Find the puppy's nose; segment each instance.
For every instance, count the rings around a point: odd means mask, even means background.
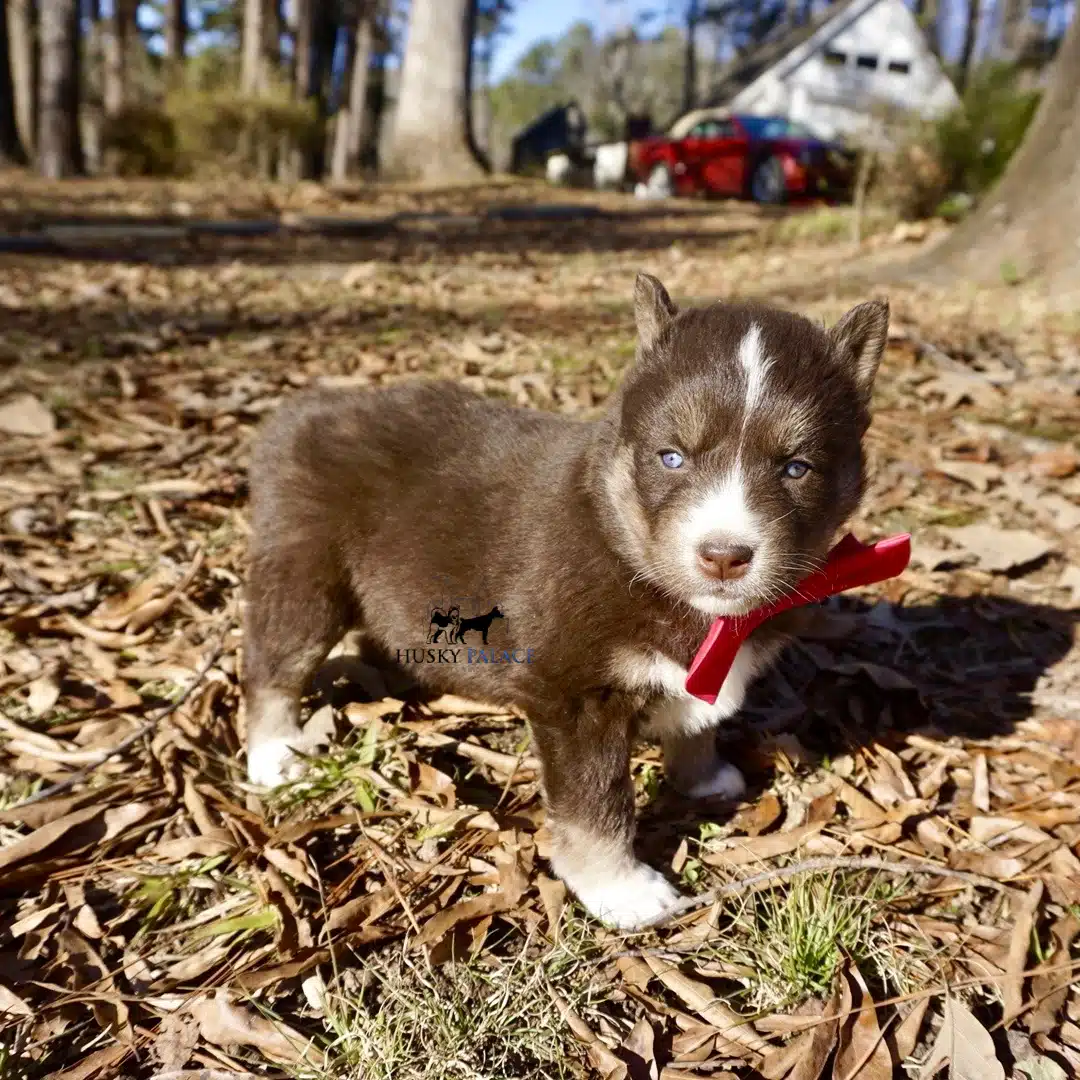
[[[706,538],[698,547],[697,557],[699,566],[704,574],[717,580],[729,581],[744,577],[748,571],[753,555],[753,549],[745,544],[739,544],[723,537]]]

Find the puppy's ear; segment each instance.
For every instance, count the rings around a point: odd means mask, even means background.
[[[644,273],[639,273],[635,281],[634,298],[634,311],[641,349],[646,351],[654,347],[675,316],[677,309],[662,283],[654,276]]]
[[[858,305],[847,312],[829,332],[829,337],[832,348],[843,364],[851,371],[860,392],[866,401],[870,399],[877,370],[886,346],[889,317],[889,303],[885,300],[875,300]]]

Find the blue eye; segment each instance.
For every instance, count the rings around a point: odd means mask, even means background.
[[[682,455],[675,451],[663,451],[660,455],[662,463],[666,468],[673,469],[677,469],[681,467],[683,463],[683,459]]]
[[[787,462],[783,468],[783,476],[788,479],[796,480],[801,479],[811,471],[811,466],[806,462],[797,459]]]

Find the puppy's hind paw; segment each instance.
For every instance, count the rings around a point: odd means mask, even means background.
[[[732,801],[742,798],[746,793],[747,785],[742,773],[736,766],[724,761],[717,761],[714,769],[703,775],[699,774],[677,786],[680,793],[689,798],[702,798],[719,797]]]

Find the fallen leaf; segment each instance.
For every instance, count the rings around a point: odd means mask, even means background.
[[[778,820],[782,811],[781,803],[774,793],[766,792],[751,806],[741,809],[732,819],[731,824],[735,831],[742,832],[751,837],[758,836]]]
[[[1005,1070],[997,1058],[993,1040],[989,1033],[970,1011],[954,998],[948,997],[945,1002],[943,1022],[929,1057],[920,1075],[920,1080],[932,1080],[947,1063],[950,1067],[949,1080],[1006,1080]]]
[[[1042,881],[1037,880],[1016,906],[1013,916],[1013,925],[1005,968],[1006,977],[1002,985],[1003,1009],[1002,1023],[1008,1024],[1022,1011],[1024,979],[1036,912],[1041,901],[1044,889]]]
[[[56,430],[56,422],[52,411],[33,395],[28,393],[17,395],[0,404],[0,434],[42,437],[54,434]]]
[[[844,982],[837,977],[831,997],[824,1005],[822,1015],[811,1029],[801,1035],[786,1047],[772,1050],[766,1057],[759,1071],[766,1080],[820,1080],[830,1055],[837,1043],[839,1028],[838,1014],[841,1010],[841,1002],[847,996]]]
[[[974,806],[985,814],[989,812],[990,808],[989,776],[987,759],[985,754],[980,753],[975,755],[973,763],[973,787],[972,802]]]
[[[852,1002],[858,1010],[842,1021],[833,1069],[833,1080],[892,1080],[893,1072],[892,1058],[879,1027],[875,1005],[866,984],[856,967],[846,974]],[[842,1004],[839,1010],[842,1014],[846,1007]]]
[[[959,545],[976,556],[981,567],[992,572],[1004,572],[1025,567],[1047,555],[1053,549],[1050,543],[1030,531],[1022,529],[1003,529],[980,524],[945,529],[946,534]]]
[[[643,1017],[639,1017],[630,1032],[623,1041],[621,1048],[624,1054],[631,1055],[633,1060],[628,1062],[631,1080],[658,1080],[659,1069],[655,1056],[654,1041],[655,1037],[652,1025]]]
[[[320,1063],[323,1055],[311,1044],[310,1040],[285,1024],[271,1021],[252,1010],[230,1001],[222,991],[211,997],[202,997],[189,1004],[188,1009],[199,1025],[201,1037],[211,1044],[223,1048],[240,1046],[253,1047],[274,1061],[287,1065]]]
[[[1071,596],[1071,601],[1074,606],[1080,606],[1080,566],[1070,565],[1063,570],[1057,583],[1059,588],[1070,590]]]
[[[892,1051],[895,1061],[901,1065],[906,1064],[918,1042],[931,999],[927,996],[915,1001],[898,1026],[886,1033],[886,1041]]]
[[[1000,479],[1002,472],[1001,468],[995,465],[964,461],[953,461],[939,460],[935,466],[936,470],[949,478],[958,480],[981,493],[987,492],[994,481]]]
[[[1080,456],[1073,447],[1066,444],[1054,448],[1034,455],[1029,462],[1029,467],[1034,474],[1048,478],[1063,479],[1073,475],[1080,467]]]
[[[769,1044],[756,1033],[749,1023],[732,1010],[718,998],[707,984],[686,975],[669,961],[649,955],[644,958],[654,975],[692,1010],[717,1029],[724,1039],[756,1054],[765,1053],[770,1049]]]
[[[1036,1058],[1028,1058],[1015,1064],[1015,1071],[1032,1080],[1071,1080],[1062,1066],[1050,1058],[1046,1057],[1038,1057]]]
[[[1026,1029],[1033,1034],[1050,1032],[1057,1024],[1059,1011],[1065,1004],[1074,976],[1072,971],[1059,971],[1054,973],[1038,974],[1032,978],[1031,995],[1036,1005],[1028,1014],[1025,1021]],[[1047,963],[1052,966],[1069,957],[1073,941],[1080,935],[1080,919],[1072,914],[1057,919],[1051,927],[1051,934],[1055,948]]]

